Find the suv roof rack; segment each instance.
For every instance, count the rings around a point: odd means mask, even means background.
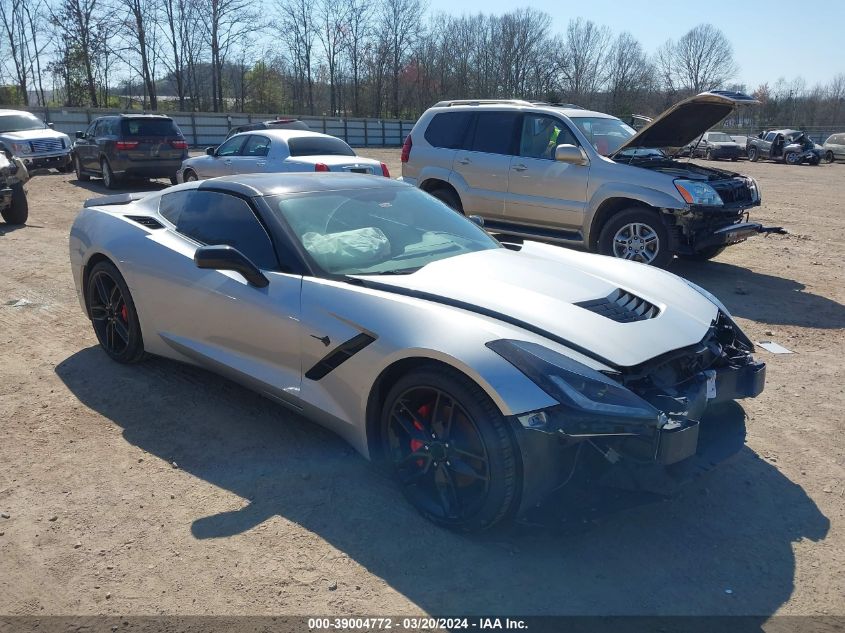
[[[464,99],[460,100],[445,100],[436,103],[433,107],[447,107],[463,105],[475,105],[498,104],[527,105],[532,105],[531,102],[520,99]]]
[[[585,108],[579,105],[570,103],[551,102],[539,101],[533,101],[529,102],[533,105],[542,106],[548,106],[561,108],[574,109],[584,110]]]

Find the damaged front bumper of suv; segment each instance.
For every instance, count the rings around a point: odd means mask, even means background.
[[[539,457],[542,442],[531,436],[556,437],[565,447],[587,441],[612,463],[623,462],[667,466],[681,462],[695,455],[698,446],[700,422],[708,406],[756,396],[764,390],[766,366],[752,357],[753,345],[726,313],[720,311],[704,338],[696,345],[669,352],[637,366],[606,374],[594,371],[536,344],[506,340],[490,342],[488,346],[524,373],[559,403],[554,406],[514,417],[514,424],[524,438],[520,441]]]

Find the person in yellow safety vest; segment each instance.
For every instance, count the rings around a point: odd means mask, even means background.
[[[553,158],[555,154],[555,150],[558,144],[558,139],[561,129],[557,125],[553,125],[553,129],[551,134],[549,138],[548,144],[545,152],[548,156]]]

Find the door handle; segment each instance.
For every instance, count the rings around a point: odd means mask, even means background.
[[[525,171],[528,169],[526,165],[522,164],[512,165],[512,170],[520,172]]]
[[[260,161],[256,163],[257,166],[262,167],[266,165],[266,161]]]
[[[462,165],[467,165],[471,163],[471,160],[467,158],[461,158],[463,159],[459,159],[457,162]]]
[[[224,160],[224,164],[229,165],[232,163],[232,160],[228,159],[226,160]]]

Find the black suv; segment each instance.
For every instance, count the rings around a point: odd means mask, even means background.
[[[227,139],[235,134],[243,132],[259,130],[260,129],[282,129],[305,130],[307,131],[311,129],[306,123],[300,120],[289,118],[278,118],[274,120],[245,124],[231,128],[227,134]]]
[[[92,177],[102,177],[106,187],[110,189],[118,188],[121,180],[131,178],[169,178],[175,185],[177,172],[180,168],[183,160],[188,157],[187,142],[176,124],[171,118],[161,115],[123,115],[102,116],[94,120],[85,132],[77,131],[72,153],[77,179],[84,182]]]

